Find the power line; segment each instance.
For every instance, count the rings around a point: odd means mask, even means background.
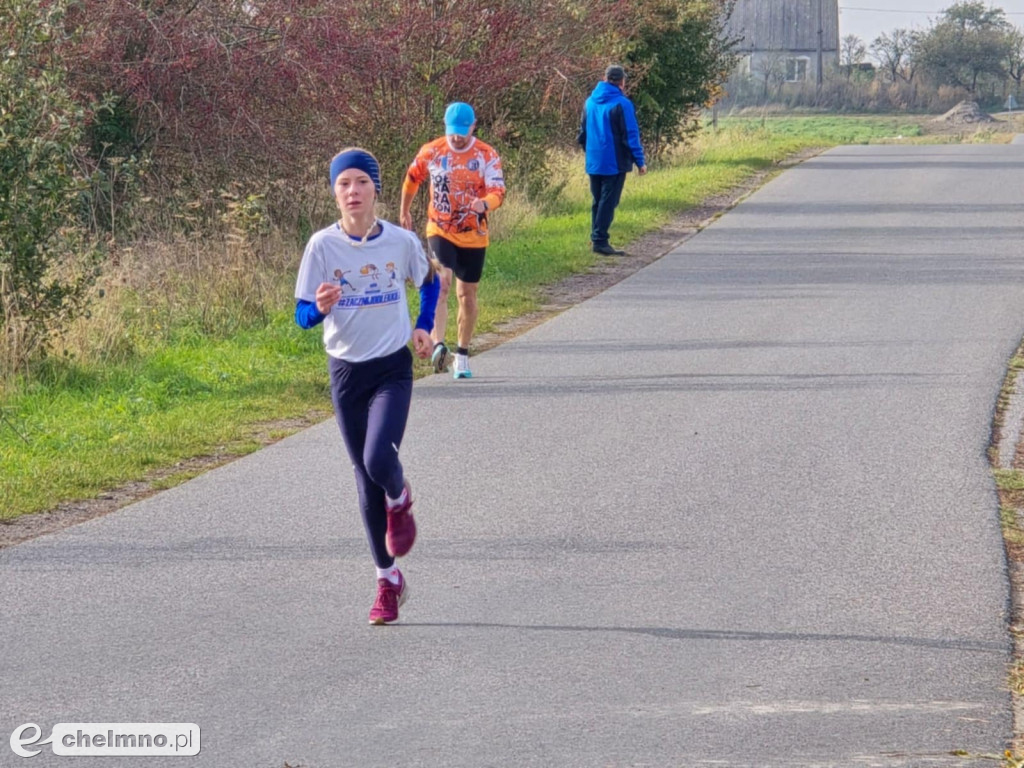
[[[943,13],[943,10],[908,10],[877,8],[858,7],[848,6],[839,6],[839,10],[856,11],[863,11],[879,13],[910,14],[922,14],[939,15]],[[1004,15],[1011,16],[1024,16],[1024,12],[1011,12],[1003,11]]]
[[[871,8],[844,6],[839,6],[839,10],[869,11],[871,12],[886,13],[924,14],[939,13],[938,11],[910,10]]]

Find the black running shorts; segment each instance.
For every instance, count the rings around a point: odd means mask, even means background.
[[[482,274],[485,258],[486,248],[477,248],[461,247],[442,237],[434,235],[427,238],[429,248],[433,256],[445,267],[452,270],[456,277],[461,281],[467,283],[479,283]]]

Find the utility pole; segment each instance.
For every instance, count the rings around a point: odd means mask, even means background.
[[[818,28],[817,63],[817,76],[816,81],[819,92],[823,83],[823,0],[818,0]]]

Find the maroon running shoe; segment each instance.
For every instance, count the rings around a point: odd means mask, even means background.
[[[408,596],[408,589],[403,575],[399,571],[399,584],[393,584],[388,578],[379,578],[377,596],[369,615],[369,623],[373,625],[383,625],[399,620],[399,608],[406,600]]]
[[[413,502],[409,483],[405,481],[405,503],[387,507],[387,529],[385,542],[388,553],[395,557],[405,556],[411,549],[416,537],[416,525],[411,510]]]

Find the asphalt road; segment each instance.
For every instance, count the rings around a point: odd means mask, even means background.
[[[239,768],[410,766],[991,766],[1013,733],[1008,689],[1008,587],[994,487],[985,456],[993,410],[1007,361],[1024,334],[1024,146],[867,146],[839,148],[787,171],[700,234],[617,286],[476,359],[469,383],[438,376],[418,382],[403,457],[417,497],[421,537],[403,566],[412,591],[398,626],[366,625],[376,585],[339,436],[330,421],[119,512],[0,552],[0,731],[36,722],[46,737],[57,723],[196,723],[202,731],[198,757],[62,759],[47,746],[28,760],[0,747],[1,765],[200,766]]]

